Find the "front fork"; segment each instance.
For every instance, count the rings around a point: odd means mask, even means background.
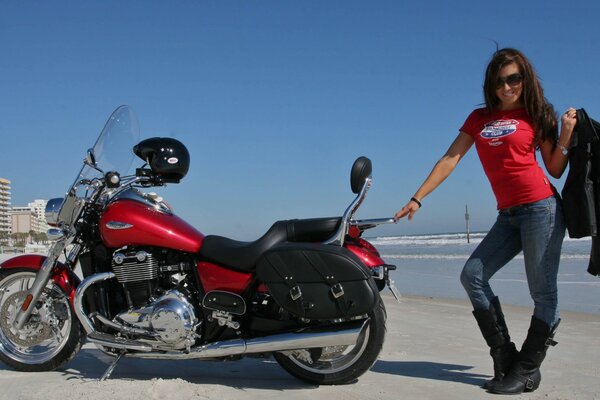
[[[22,305],[19,309],[13,324],[17,330],[21,330],[24,326],[30,317],[34,307],[51,277],[55,266],[58,259],[64,250],[72,241],[73,237],[68,236],[58,240],[51,248],[47,257],[40,268],[32,285],[28,292]],[[80,250],[80,245],[74,245],[67,257],[67,265],[72,266]]]

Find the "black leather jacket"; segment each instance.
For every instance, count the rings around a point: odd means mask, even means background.
[[[577,110],[577,124],[574,129],[569,152],[569,170],[562,193],[564,211],[568,233],[571,238],[592,237],[592,245],[588,272],[593,275],[600,276],[600,123],[588,117],[584,108]]]

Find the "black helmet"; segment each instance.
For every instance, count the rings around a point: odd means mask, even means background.
[[[189,168],[190,158],[187,148],[178,140],[171,138],[164,138],[157,137],[144,140],[134,146],[133,150],[135,154],[150,165],[152,171],[161,177],[165,182],[178,183],[187,173]]]

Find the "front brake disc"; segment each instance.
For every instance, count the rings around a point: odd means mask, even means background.
[[[5,336],[16,345],[26,347],[31,347],[40,344],[44,341],[52,337],[52,330],[49,324],[35,319],[39,319],[38,315],[32,314],[29,320],[21,330],[18,330],[13,324],[18,308],[22,305],[27,293],[23,291],[11,294],[5,301],[0,310],[0,327]]]

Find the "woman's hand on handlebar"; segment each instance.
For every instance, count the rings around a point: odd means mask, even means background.
[[[393,216],[396,221],[407,216],[410,221],[413,217],[416,212],[420,207],[419,203],[411,199],[403,208],[396,212],[397,213]]]

